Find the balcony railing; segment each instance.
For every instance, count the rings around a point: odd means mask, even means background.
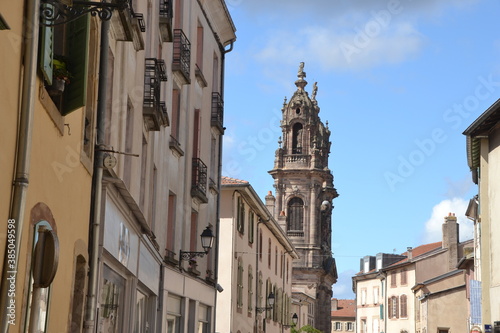
[[[173,44],[173,55],[172,70],[180,74],[180,77],[183,84],[190,84],[190,67],[191,45],[189,41],[184,33],[181,29],[174,29]]]
[[[130,0],[128,8],[118,11],[117,17],[113,16],[112,20],[114,36],[116,40],[123,41],[131,41],[133,44],[136,51],[143,50],[144,48],[144,40],[141,32],[145,32],[145,23],[144,19],[143,14],[139,13],[134,10],[136,1]]]
[[[160,94],[161,82],[167,80],[164,60],[152,58],[146,58],[145,61],[144,88],[143,111],[143,116],[149,130],[158,131],[161,125],[167,126],[168,122],[168,116],[166,116],[166,107],[164,102],[163,104],[164,108],[162,108],[162,103],[160,100]]]
[[[163,42],[172,42],[173,35],[172,30],[173,6],[172,7],[173,0],[160,0],[159,20],[160,28],[160,34]]]
[[[202,203],[207,203],[208,199],[206,195],[207,181],[207,167],[200,158],[193,158],[192,163],[192,182],[191,193],[192,197],[198,198]]]
[[[224,132],[223,122],[223,118],[224,104],[221,95],[217,92],[213,92],[212,95],[211,121],[211,126],[215,127],[219,130],[220,134]]]

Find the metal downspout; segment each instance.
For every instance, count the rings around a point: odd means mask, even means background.
[[[109,31],[110,21],[103,20],[101,26],[101,38],[99,68],[98,97],[96,121],[96,138],[93,179],[91,197],[92,206],[91,211],[91,226],[89,238],[90,252],[89,282],[87,294],[84,327],[84,333],[90,333],[95,332],[97,308],[97,296],[99,281],[100,238],[101,216],[102,187],[103,167],[103,154],[105,135],[105,115],[107,96],[108,58],[109,46]]]
[[[9,296],[11,281],[16,282],[17,270],[23,229],[24,217],[29,179],[34,110],[36,79],[38,45],[39,9],[39,0],[26,0],[26,17],[24,21],[24,51],[22,81],[21,103],[19,119],[15,170],[8,225],[13,221],[14,228],[6,230],[7,240],[10,234],[15,235],[13,243],[6,242],[0,291],[0,332],[5,333],[9,332],[9,313],[8,306],[14,304],[14,314],[15,319],[21,318],[21,309],[14,303],[10,302],[16,298]],[[15,253],[14,262],[10,261],[8,255],[13,249]],[[9,248],[9,244],[14,244],[15,249]],[[17,319],[17,324],[21,323]]]

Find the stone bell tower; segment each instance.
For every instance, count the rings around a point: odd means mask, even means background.
[[[285,100],[283,105],[281,125],[282,133],[276,153],[273,169],[269,172],[274,179],[275,195],[269,194],[266,198],[266,206],[271,207],[278,222],[299,252],[300,258],[293,262],[292,289],[295,298],[307,300],[312,306],[313,310],[306,324],[310,324],[324,332],[331,332],[331,308],[332,286],[337,280],[336,264],[331,251],[331,226],[332,200],[339,195],[333,185],[333,176],[328,166],[328,159],[330,151],[330,132],[327,121],[326,127],[319,118],[320,109],[316,101],[317,85],[313,84],[311,97],[305,89],[307,84],[303,61],[299,67],[296,83],[297,89],[289,101]]]

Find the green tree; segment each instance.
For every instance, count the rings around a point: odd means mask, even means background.
[[[309,333],[323,333],[323,332],[309,325],[306,325],[297,330],[295,327],[292,327],[291,332],[294,333],[306,332]]]

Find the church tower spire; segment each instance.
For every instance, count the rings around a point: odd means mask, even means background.
[[[332,285],[337,281],[336,265],[331,250],[331,224],[332,200],[338,196],[333,184],[333,176],[327,164],[331,146],[329,125],[324,125],[319,117],[320,109],[316,100],[318,88],[315,82],[313,86],[311,98],[305,88],[308,83],[305,79],[304,65],[301,61],[295,83],[297,89],[288,102],[286,97],[283,104],[281,125],[282,133],[276,153],[273,169],[269,172],[274,179],[275,194],[274,209],[275,218],[291,240],[300,255],[293,265],[292,292],[298,295],[307,295],[308,301],[314,307],[314,327],[324,332],[331,332],[330,314],[331,310]]]

